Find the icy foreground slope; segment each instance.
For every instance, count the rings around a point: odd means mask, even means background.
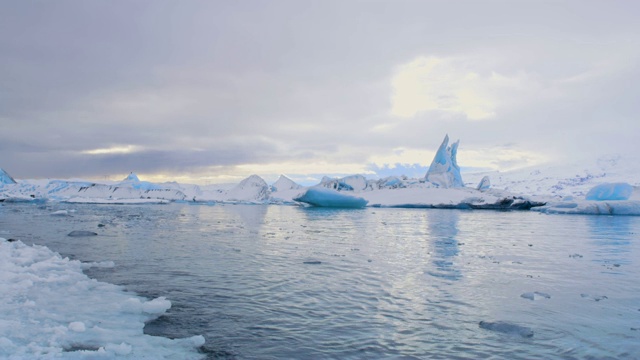
[[[19,241],[10,242],[0,237],[0,301],[3,305],[0,309],[0,359],[31,359],[54,358],[77,359],[198,359],[204,357],[196,350],[206,342],[202,336],[180,339],[170,339],[143,334],[144,323],[158,317],[171,307],[171,303],[162,297],[150,301],[126,292],[121,287],[88,278],[81,270],[96,264],[83,264],[78,261],[65,258],[43,246],[28,246]]]

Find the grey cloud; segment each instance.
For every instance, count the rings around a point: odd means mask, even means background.
[[[637,113],[638,53],[632,50],[640,32],[634,15],[640,10],[638,4],[583,1],[542,4],[536,1],[515,2],[329,1],[315,2],[283,1],[207,2],[131,1],[97,2],[59,1],[54,3],[5,2],[0,7],[0,165],[19,177],[81,176],[132,171],[188,171],[214,166],[324,158],[366,163],[369,154],[390,152],[394,147],[436,149],[445,133],[462,140],[461,149],[497,146],[509,140],[517,148],[553,153],[585,153],[594,151],[593,141],[605,140],[609,151],[628,151],[636,146],[631,134],[638,134]],[[469,122],[463,115],[426,112],[407,120],[390,117],[391,91],[390,78],[397,67],[419,56],[473,57],[473,70],[489,77],[494,70],[507,77],[524,71],[549,89],[560,92],[561,98],[530,93],[512,108],[501,108],[492,121]],[[611,71],[573,87],[552,85],[560,79],[578,76],[606,63],[613,53],[628,59],[631,64],[613,64]],[[80,151],[134,144],[144,151],[116,156],[78,155]],[[396,124],[384,132],[370,131],[376,124]]]

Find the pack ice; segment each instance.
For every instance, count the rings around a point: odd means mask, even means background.
[[[81,270],[92,266],[114,266],[113,262],[83,264],[79,261],[65,258],[43,246],[28,246],[20,241],[8,241],[0,238],[0,300],[3,305],[0,309],[0,359],[38,359],[47,358],[82,359],[199,359],[203,357],[197,350],[206,341],[199,335],[182,339],[170,339],[143,334],[144,323],[160,316],[171,307],[171,302],[163,297],[150,300],[128,293],[122,287],[90,279]]]

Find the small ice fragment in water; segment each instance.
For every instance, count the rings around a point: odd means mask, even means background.
[[[603,295],[601,296],[593,296],[588,294],[584,294],[584,293],[580,295],[582,298],[587,298],[591,300],[593,300],[597,302],[606,299],[608,299],[608,297]]]
[[[536,300],[537,298],[541,298],[550,299],[551,297],[549,294],[541,292],[536,292],[528,292],[521,294],[521,297],[527,299],[532,300]]]
[[[501,321],[492,322],[486,321],[480,321],[479,326],[484,329],[502,333],[510,335],[517,335],[523,337],[533,337],[534,334],[531,328],[519,325]]]
[[[68,236],[73,237],[77,237],[94,236],[98,235],[97,233],[89,231],[78,230],[74,230],[69,233]]]

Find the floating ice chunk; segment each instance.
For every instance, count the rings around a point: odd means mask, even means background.
[[[78,230],[74,230],[69,233],[68,236],[73,237],[79,237],[94,236],[98,235],[97,233],[89,231]]]
[[[586,299],[592,300],[598,302],[605,299],[608,299],[608,297],[604,295],[591,295],[583,293],[580,296],[583,298],[588,298]]]
[[[52,213],[50,214],[53,216],[68,216],[69,214],[70,213],[66,210],[59,210]]]
[[[149,314],[161,314],[167,311],[171,306],[171,302],[164,297],[161,297],[148,301],[142,304],[142,311]]]
[[[595,201],[620,200],[628,200],[631,196],[633,192],[633,186],[627,183],[604,183],[606,184],[601,184],[594,187],[586,194],[585,199]]]
[[[82,263],[81,265],[83,270],[89,269],[92,268],[111,268],[115,267],[115,263],[112,261],[103,261],[101,262],[90,262]]]
[[[523,337],[533,337],[534,333],[531,328],[511,323],[499,321],[494,322],[484,321],[480,321],[479,326],[484,329],[507,334],[510,335],[517,335]]]
[[[303,193],[292,200],[305,203],[315,206],[322,207],[356,208],[361,208],[365,207],[368,201],[362,198],[346,194],[333,190],[321,187],[313,187],[308,189]]]
[[[536,292],[529,292],[521,294],[521,297],[527,299],[532,300],[536,300],[542,298],[546,299],[550,299],[551,297],[549,294],[541,292]]]

